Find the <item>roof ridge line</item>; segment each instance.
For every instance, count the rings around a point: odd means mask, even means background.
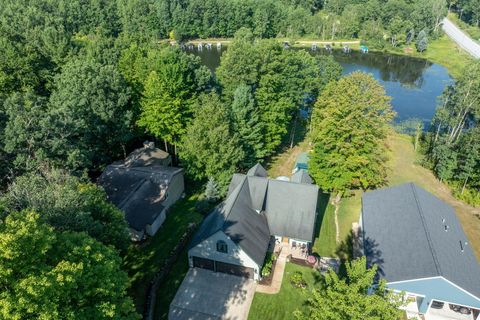
[[[248,181],[247,176],[245,176],[243,182],[237,186],[238,190],[236,194],[235,193],[235,198],[233,199],[231,207],[230,207],[226,216],[224,216],[224,222],[222,225],[222,229],[223,227],[227,221],[229,216],[230,216],[231,212],[237,201],[242,189],[243,188],[245,183]],[[226,203],[226,198],[225,201]]]
[[[127,203],[129,203],[134,194],[147,182],[147,179],[143,178],[142,179],[134,189],[130,191],[128,195],[119,203],[118,208],[122,209]]]
[[[429,232],[426,226],[426,223],[423,211],[423,209],[418,199],[416,190],[415,185],[414,183],[410,183],[410,187],[411,187],[418,210],[421,220],[423,229],[424,229],[426,236],[428,245],[432,254],[432,258],[433,258],[436,270],[440,276],[441,275],[442,275],[440,264],[439,264],[436,252],[433,246],[431,237]]]

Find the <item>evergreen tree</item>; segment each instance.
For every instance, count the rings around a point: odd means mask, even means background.
[[[212,176],[218,184],[220,193],[223,195],[233,174],[236,170],[244,157],[244,153],[242,149],[237,135],[232,133],[230,124],[228,111],[214,92],[207,95],[201,95],[195,103],[193,110],[195,110],[194,118],[188,128],[182,140],[181,147],[179,152],[182,162],[186,168],[187,173],[198,179],[204,179]]]
[[[417,36],[417,37],[415,45],[418,52],[422,52],[426,50],[428,45],[428,40],[426,32],[423,29],[422,32],[421,30]]]
[[[232,123],[233,131],[238,134],[243,150],[245,154],[245,158],[241,164],[245,167],[250,167],[259,161],[265,155],[263,145],[262,123],[260,121],[259,111],[256,106],[251,87],[245,85],[241,85],[235,90],[234,99],[231,107]]]
[[[352,188],[361,188],[365,189],[380,185],[384,181],[386,174],[386,152],[385,141],[389,128],[389,123],[393,119],[394,113],[391,108],[389,97],[385,95],[385,89],[370,75],[359,72],[355,72],[337,81],[328,84],[316,103],[313,112],[312,119],[314,150],[310,159],[309,170],[316,183],[324,190],[333,191],[342,191]]]
[[[206,185],[205,194],[205,199],[210,202],[214,202],[218,200],[220,198],[220,194],[218,188],[218,186],[214,178],[210,176]]]

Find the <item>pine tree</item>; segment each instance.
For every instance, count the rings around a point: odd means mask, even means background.
[[[256,106],[251,87],[246,85],[241,85],[235,90],[234,99],[231,107],[232,125],[234,132],[238,133],[243,150],[245,154],[245,158],[242,163],[243,167],[250,167],[259,161],[265,155],[264,151],[262,123],[260,122],[259,111]]]
[[[218,200],[220,196],[219,193],[218,186],[214,178],[213,177],[209,177],[209,179],[206,185],[205,194],[205,199],[210,202],[214,202]]]
[[[423,30],[421,31],[420,31],[417,37],[416,42],[415,44],[418,52],[422,52],[426,50],[428,45],[428,40],[426,32]]]

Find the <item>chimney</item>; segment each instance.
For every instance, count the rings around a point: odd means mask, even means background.
[[[155,144],[154,146],[154,142],[151,142],[147,140],[143,142],[143,145],[145,149],[154,148]]]

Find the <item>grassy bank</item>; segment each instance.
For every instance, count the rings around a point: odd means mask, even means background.
[[[388,164],[389,171],[386,186],[392,186],[408,182],[414,182],[431,192],[454,207],[458,217],[477,256],[480,260],[480,221],[480,209],[472,207],[459,200],[455,199],[450,188],[438,180],[431,171],[421,166],[417,154],[414,150],[411,137],[392,132],[388,139],[388,143],[390,150],[390,160]],[[319,208],[318,226],[313,250],[323,256],[336,256],[343,248],[348,238],[353,222],[358,221],[361,208],[361,191],[357,191],[353,194],[345,197],[341,200],[338,214],[340,234],[340,244],[336,243],[334,215],[334,207],[330,204],[328,194],[319,198]],[[290,176],[296,157],[299,153],[308,150],[309,145],[305,140],[276,157],[269,168],[269,175],[274,176],[283,175]]]
[[[466,33],[474,40],[478,42],[480,42],[480,27],[467,24],[467,23],[459,19],[459,17],[456,13],[452,12],[448,13],[448,18],[459,27]]]

